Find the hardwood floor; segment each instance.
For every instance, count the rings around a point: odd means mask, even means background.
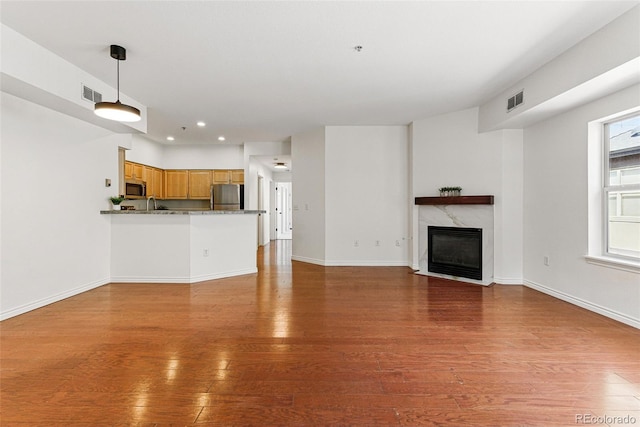
[[[621,416],[640,425],[640,331],[521,286],[483,287],[414,275],[407,267],[328,267],[290,261],[290,242],[279,241],[259,250],[259,274],[186,285],[110,284],[0,323],[1,333],[0,422],[1,426],[69,426],[314,425],[394,426],[439,425],[462,426],[572,426],[606,420],[611,425],[623,425]]]

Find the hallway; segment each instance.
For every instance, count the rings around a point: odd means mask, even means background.
[[[1,333],[0,361],[1,379],[0,424],[4,426],[74,426],[343,425],[560,426],[575,425],[578,416],[633,416],[640,423],[640,331],[521,286],[478,286],[415,275],[406,267],[327,267],[291,261],[291,241],[280,240],[258,249],[258,274],[186,285],[166,284],[110,284],[0,323]]]

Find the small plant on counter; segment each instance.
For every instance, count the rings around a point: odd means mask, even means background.
[[[126,199],[122,196],[114,196],[109,198],[112,204],[112,209],[115,210],[120,210],[121,208],[120,203]]]
[[[445,197],[460,196],[460,195],[462,188],[458,186],[454,186],[456,187],[443,187],[439,188],[440,195],[441,197]]]

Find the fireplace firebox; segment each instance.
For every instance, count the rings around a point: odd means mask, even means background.
[[[437,226],[428,226],[428,271],[432,272],[477,280],[482,280],[482,228],[445,227]]]

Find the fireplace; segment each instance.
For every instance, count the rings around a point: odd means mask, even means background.
[[[478,280],[482,280],[482,268],[483,264],[482,255],[482,228],[445,227],[441,226],[428,226],[428,271],[431,272]]]

